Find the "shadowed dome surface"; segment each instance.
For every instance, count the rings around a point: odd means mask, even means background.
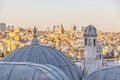
[[[85,80],[120,80],[120,66],[116,67],[108,68],[96,71],[89,75]]]
[[[97,30],[96,29],[93,25],[89,25],[85,28],[84,35],[91,36],[97,36]]]
[[[35,34],[34,35],[34,39],[32,41],[31,45],[25,46],[17,49],[10,53],[4,58],[0,61],[5,62],[30,62],[40,64],[48,64],[58,67],[72,80],[81,80],[82,78],[81,79],[81,74],[82,70],[77,66],[67,57],[62,53],[59,51],[51,47],[40,45],[39,44]],[[36,32],[35,30],[34,33]]]
[[[59,69],[59,68],[49,65],[31,64],[33,63],[15,63],[11,62],[13,63],[9,62],[10,63],[4,62],[6,63],[0,63],[0,80],[69,80],[69,79],[64,72]]]

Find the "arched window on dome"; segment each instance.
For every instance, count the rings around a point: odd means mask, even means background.
[[[85,39],[85,46],[87,46],[87,39]]]
[[[96,40],[94,38],[93,43],[93,45],[96,46]]]

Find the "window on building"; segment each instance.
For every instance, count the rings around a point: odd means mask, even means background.
[[[85,39],[85,46],[87,46],[87,39]]]
[[[96,40],[94,38],[93,45],[96,46]]]

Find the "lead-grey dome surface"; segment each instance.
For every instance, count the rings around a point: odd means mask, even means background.
[[[17,49],[10,53],[4,58],[0,61],[5,62],[30,62],[40,64],[48,64],[58,67],[63,71],[64,71],[67,76],[72,80],[81,80],[81,72],[82,72],[80,68],[77,66],[68,58],[62,53],[59,51],[55,49],[50,47],[37,44],[30,44],[32,45],[28,45]]]
[[[97,36],[97,32],[96,28],[92,25],[88,25],[85,29],[84,34],[84,36]]]
[[[0,80],[70,80],[63,71],[56,67],[49,65],[32,64],[30,63],[10,63],[12,62],[6,63],[7,62],[3,63],[0,63]]]
[[[116,67],[108,68],[96,71],[89,75],[85,80],[120,80],[120,66]]]

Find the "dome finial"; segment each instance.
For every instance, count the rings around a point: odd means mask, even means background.
[[[34,34],[33,37],[36,38],[37,36],[37,29],[34,25],[34,32],[33,30]]]
[[[36,39],[37,35],[37,29],[34,25],[34,28],[33,33],[34,31],[33,37],[34,37],[31,43],[32,44],[39,44],[39,42],[37,38]]]

